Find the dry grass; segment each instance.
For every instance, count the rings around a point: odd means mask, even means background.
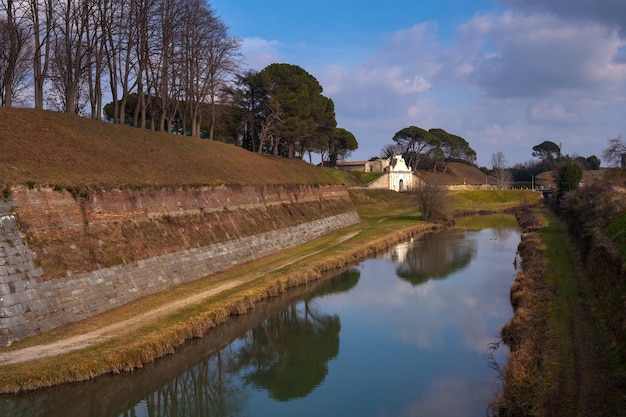
[[[64,187],[98,185],[111,187],[156,185],[167,186],[233,184],[259,185],[274,184],[336,184],[359,185],[358,181],[348,173],[338,170],[315,167],[303,161],[257,155],[241,148],[219,142],[155,132],[121,125],[116,125],[67,114],[31,109],[0,108],[0,185],[14,185],[19,184],[60,186]]]
[[[522,259],[522,270],[517,274],[510,293],[514,316],[501,330],[501,339],[511,348],[507,364],[503,369],[504,391],[502,397],[492,404],[494,414],[501,416],[621,416],[626,415],[624,390],[619,385],[619,369],[615,367],[614,354],[607,340],[603,324],[598,315],[602,308],[589,290],[583,270],[561,224],[548,211],[524,210],[519,217],[519,223],[525,228],[518,251]]]
[[[420,166],[420,170],[418,176],[428,183],[432,183],[442,185],[459,185],[463,184],[472,185],[476,185],[495,184],[495,179],[487,175],[475,167],[465,164],[457,162],[451,162],[448,166],[446,173],[443,172],[443,164],[438,164],[438,168],[437,172],[432,172],[432,167],[424,167]]]

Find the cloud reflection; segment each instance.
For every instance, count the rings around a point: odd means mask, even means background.
[[[514,276],[513,261],[519,237],[517,233],[494,233],[490,230],[475,232],[447,232],[436,234],[428,240],[400,245],[394,248],[382,259],[369,260],[361,272],[361,283],[348,296],[326,301],[338,309],[354,309],[375,326],[386,326],[398,339],[425,349],[439,349],[449,343],[451,330],[456,333],[460,343],[465,347],[479,353],[486,352],[487,347],[497,336],[497,330],[506,320],[502,312],[509,311],[507,294]],[[494,286],[502,296],[493,297]],[[481,256],[474,260],[476,252],[481,252]],[[413,316],[416,320],[406,320]],[[400,272],[404,277],[398,279]]]

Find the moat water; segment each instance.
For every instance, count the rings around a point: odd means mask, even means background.
[[[130,374],[101,377],[89,382],[72,384],[22,395],[0,397],[0,417],[89,416],[159,417],[164,416],[273,416],[432,416],[485,416],[488,404],[500,391],[501,381],[493,363],[505,363],[507,353],[504,347],[492,351],[501,327],[512,314],[508,294],[515,275],[514,261],[521,232],[511,228],[494,228],[477,231],[449,230],[399,244],[377,258],[367,260],[345,271],[332,280],[298,289],[275,299],[187,344],[178,352]]]

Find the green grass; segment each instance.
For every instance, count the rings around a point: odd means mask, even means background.
[[[454,191],[450,193],[453,199],[453,208],[458,210],[469,209],[489,209],[497,207],[502,208],[517,206],[532,205],[537,204],[541,198],[541,193],[536,193],[530,190],[468,190],[466,191]]]
[[[548,314],[548,329],[547,339],[544,344],[546,357],[546,368],[543,377],[544,387],[541,391],[540,407],[547,411],[547,416],[555,411],[560,415],[582,415],[580,410],[593,410],[593,415],[602,416],[614,415],[618,406],[614,399],[620,395],[611,384],[613,368],[612,364],[616,363],[615,353],[610,347],[608,332],[601,317],[602,307],[594,295],[577,250],[569,238],[564,224],[551,212],[544,208],[543,213],[547,220],[546,225],[541,231],[545,245],[549,268],[547,276]]]
[[[383,175],[383,173],[371,172],[353,172],[352,174],[365,184],[368,184],[374,181],[379,178]]]

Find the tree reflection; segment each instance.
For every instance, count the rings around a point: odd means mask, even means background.
[[[397,276],[409,282],[415,286],[419,285],[431,279],[440,279],[448,277],[452,273],[459,271],[468,266],[471,260],[476,255],[477,243],[474,239],[467,239],[463,232],[451,232],[447,233],[427,234],[422,237],[418,243],[400,247],[406,249],[400,254],[396,253],[392,255],[399,263],[396,272]]]
[[[323,283],[311,293],[308,297],[309,300],[327,295],[340,293],[349,291],[357,285],[360,278],[360,272],[357,268],[352,268],[332,279]]]
[[[339,353],[340,317],[320,314],[312,307],[311,300],[324,295],[346,291],[354,287],[359,280],[360,274],[358,270],[349,270],[338,277],[318,287],[305,301],[294,303],[279,314],[266,320],[263,324],[247,333],[244,346],[239,351],[239,363],[245,374],[244,381],[267,390],[272,398],[279,401],[286,401],[306,396],[323,382],[328,372],[327,363]]]
[[[228,371],[233,365],[234,352],[227,347],[178,377],[171,380],[164,386],[143,399],[148,417],[171,417],[213,416],[217,417],[239,415],[243,409],[245,402],[244,390],[237,386],[232,375]],[[137,415],[137,407],[133,407],[122,415],[126,417],[132,417]]]

